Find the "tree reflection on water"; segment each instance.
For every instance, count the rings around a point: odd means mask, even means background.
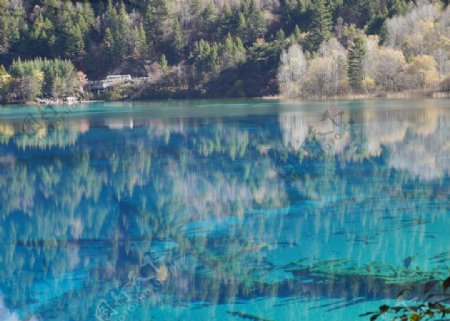
[[[252,300],[263,297],[298,298],[319,303],[322,297],[342,300],[325,308],[332,311],[369,300],[396,299],[400,290],[413,284],[418,294],[430,279],[439,280],[448,276],[448,227],[449,157],[449,113],[444,109],[378,110],[370,109],[347,109],[343,115],[344,121],[355,120],[350,128],[321,159],[305,152],[309,124],[313,124],[322,133],[329,129],[320,112],[288,111],[277,115],[152,119],[131,118],[121,119],[67,119],[51,131],[43,130],[35,136],[23,135],[19,124],[2,121],[0,125],[0,239],[0,287],[4,294],[5,305],[26,319],[33,315],[46,320],[58,319],[63,313],[69,320],[92,320],[99,304],[103,301],[123,315],[126,304],[114,305],[114,296],[125,290],[128,298],[137,298],[144,288],[153,291],[135,307],[142,319],[151,315],[151,306],[185,306],[191,304],[213,305]],[[141,290],[128,286],[132,275],[139,278]],[[303,313],[305,319],[315,314],[312,310]],[[229,310],[230,315],[239,316],[239,312]]]

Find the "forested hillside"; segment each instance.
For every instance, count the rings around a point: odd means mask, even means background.
[[[370,93],[412,90],[439,90],[448,85],[450,48],[450,11],[448,1],[368,0],[127,0],[120,1],[0,0],[0,95],[2,101],[21,101],[41,97],[81,96],[87,79],[96,80],[111,74],[130,74],[135,77],[149,77],[144,83],[124,86],[103,94],[110,98],[211,97],[250,97],[281,94],[287,97],[310,96],[331,96],[352,93]]]

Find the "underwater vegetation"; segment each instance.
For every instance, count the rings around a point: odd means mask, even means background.
[[[402,305],[395,306],[383,305],[379,307],[379,311],[365,313],[360,316],[370,316],[370,321],[374,321],[382,316],[386,316],[394,321],[398,320],[403,321],[437,320],[450,320],[449,318],[445,319],[446,315],[450,315],[450,295],[447,290],[450,286],[450,276],[442,282],[442,291],[436,292],[433,291],[437,282],[438,281],[431,281],[427,282],[426,286],[422,289],[424,298],[421,303],[409,304],[405,304],[403,300]],[[406,288],[398,292],[397,299],[400,299],[410,291]]]

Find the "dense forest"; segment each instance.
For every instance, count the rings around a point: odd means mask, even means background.
[[[159,0],[86,1],[36,0],[0,0],[0,99],[7,102],[30,101],[37,97],[93,96],[83,90],[88,80],[98,80],[113,74],[129,74],[133,77],[145,77],[145,81],[115,87],[111,90],[93,95],[111,99],[130,98],[193,97],[252,97],[280,95],[287,97],[323,97],[350,94],[376,94],[409,90],[427,92],[448,90],[450,66],[450,12],[448,1],[370,0]]]

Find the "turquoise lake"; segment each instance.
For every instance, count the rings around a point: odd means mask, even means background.
[[[432,280],[442,280],[450,275],[450,100],[318,102],[285,102],[245,100],[98,103],[51,107],[12,106],[0,108],[0,321],[105,321],[242,320],[265,321],[300,320],[306,321],[369,320],[363,313],[376,310],[382,304],[403,305],[422,300],[421,285]],[[397,296],[401,289],[408,289],[407,295]]]

